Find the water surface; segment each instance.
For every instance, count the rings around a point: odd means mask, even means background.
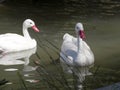
[[[40,33],[36,33],[30,29],[29,32],[31,36],[31,37],[36,39],[38,43],[37,49],[37,53],[33,55],[30,57],[31,65],[35,66],[36,65],[32,62],[35,60],[39,60],[40,64],[50,68],[54,71],[55,66],[51,64],[54,60],[58,60],[59,56],[59,53],[62,42],[62,38],[65,33],[69,33],[75,36],[75,34],[74,27],[77,22],[82,22],[84,26],[87,39],[86,38],[86,42],[89,44],[95,55],[95,67],[101,66],[99,68],[103,71],[101,72],[100,70],[100,74],[106,75],[105,72],[109,70],[109,75],[107,75],[111,78],[105,81],[109,81],[112,83],[112,81],[111,76],[115,77],[111,74],[114,72],[118,72],[117,75],[119,76],[120,65],[119,60],[120,62],[120,55],[119,57],[120,49],[120,40],[119,36],[120,30],[120,20],[119,16],[120,12],[119,7],[120,9],[120,2],[118,1],[114,1],[110,0],[106,1],[102,0],[99,2],[83,2],[85,1],[80,2],[76,0],[65,1],[63,2],[58,3],[54,2],[55,3],[49,2],[42,2],[38,1],[36,5],[31,5],[33,4],[31,2],[27,3],[23,2],[16,3],[18,2],[10,3],[10,2],[4,5],[0,4],[0,34],[7,33],[17,33],[22,35],[22,24],[25,19],[29,18],[33,19],[40,30],[41,30]],[[23,65],[15,65],[13,66],[0,66],[1,68],[0,76],[14,82],[14,83],[18,84],[17,88],[20,88],[19,83],[21,83],[17,81],[19,78],[17,72],[5,72],[4,69],[9,67],[12,68],[12,67],[19,68],[20,72],[22,71]],[[114,79],[116,80],[113,82],[118,82],[119,80]],[[104,86],[106,84],[104,84],[100,86]],[[90,88],[94,88],[96,87],[92,87]],[[98,75],[99,77],[99,72]],[[109,84],[108,82],[106,83]]]

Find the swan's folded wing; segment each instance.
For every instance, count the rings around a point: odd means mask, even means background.
[[[64,33],[63,40],[64,41],[68,41],[72,42],[72,40],[73,36],[67,33],[65,35]]]
[[[90,48],[88,44],[84,41],[83,42],[83,48],[86,49],[90,50]]]
[[[64,41],[61,47],[61,52],[67,57],[73,58],[72,59],[73,61],[76,57],[77,53],[77,48],[75,44],[74,46],[74,43],[70,41]]]
[[[0,35],[0,48],[6,52],[17,51],[24,50],[28,48],[31,48],[33,44],[33,43],[22,36],[17,34],[2,34],[4,35]]]

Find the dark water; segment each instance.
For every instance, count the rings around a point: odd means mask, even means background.
[[[116,76],[119,76],[120,65],[119,60],[120,62],[120,55],[119,57],[120,51],[120,40],[119,36],[120,30],[120,17],[119,19],[120,13],[120,2],[116,0],[117,1],[109,0],[98,0],[91,1],[87,0],[85,1],[73,0],[67,1],[69,0],[63,0],[54,2],[46,1],[39,1],[34,4],[30,1],[29,0],[23,1],[10,0],[5,3],[0,5],[0,34],[6,33],[8,32],[22,34],[22,23],[25,19],[29,18],[34,20],[36,24],[41,31],[40,33],[36,33],[31,30],[29,30],[31,37],[35,38],[37,40],[38,44],[37,50],[37,54],[32,55],[30,58],[31,63],[29,64],[35,66],[33,63],[34,60],[39,60],[40,64],[42,65],[46,65],[46,67],[50,68],[54,68],[54,65],[51,65],[51,56],[53,60],[55,60],[59,58],[59,54],[60,48],[62,41],[62,37],[66,32],[71,34],[75,36],[74,29],[75,24],[78,22],[82,22],[84,26],[87,38],[86,41],[91,47],[95,55],[95,66],[94,70],[96,67],[100,66],[100,71],[97,75],[102,77],[102,76],[107,75],[108,79],[105,83],[101,82],[103,83],[97,87],[102,86],[115,82],[117,82],[120,80],[114,76],[116,75],[113,76],[113,72],[117,72]],[[19,86],[15,86],[18,88],[20,87],[17,80],[19,79],[17,72],[3,72],[4,68],[9,68],[5,66],[0,66],[1,69],[0,76],[16,83]],[[20,72],[23,68],[22,64],[15,66],[8,66],[11,67],[16,67],[20,69]],[[94,83],[94,85],[88,86],[91,88],[96,88]],[[110,79],[112,78],[116,78],[114,79]],[[36,89],[33,90],[37,90],[37,87]],[[89,80],[88,83],[90,83]],[[39,56],[40,58],[37,57]],[[12,77],[14,76],[15,78]],[[31,83],[26,83],[29,84]],[[8,86],[11,87],[13,86]]]

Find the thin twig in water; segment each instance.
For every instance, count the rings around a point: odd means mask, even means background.
[[[25,90],[29,90],[28,89],[24,81],[24,80],[19,72],[17,72],[18,75],[25,89]]]

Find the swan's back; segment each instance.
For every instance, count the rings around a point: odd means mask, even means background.
[[[5,52],[9,52],[13,51],[11,52],[18,51],[25,50],[29,48],[35,47],[36,46],[36,42],[35,41],[31,41],[35,43],[30,43],[32,42],[22,36],[17,34],[6,33],[8,34],[4,34],[0,35],[0,50]]]

